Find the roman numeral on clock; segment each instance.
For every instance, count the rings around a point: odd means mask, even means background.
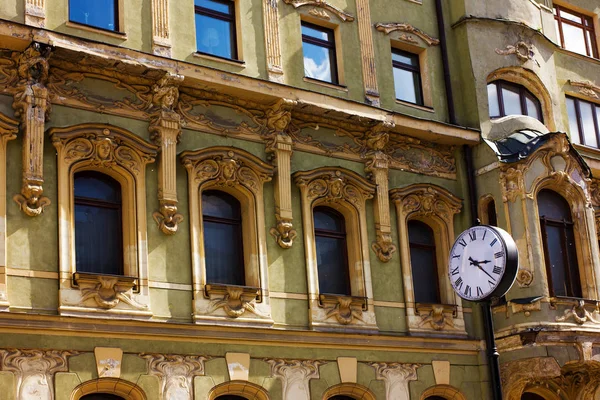
[[[462,277],[459,277],[455,282],[455,287],[460,290],[462,288],[463,282]]]
[[[493,247],[497,242],[497,240],[495,237],[494,239],[492,242],[491,241],[489,245],[491,246],[489,247]]]
[[[504,252],[502,251],[498,252],[497,251],[494,255],[495,258],[500,258],[504,256]]]
[[[469,236],[471,241],[475,241],[477,239],[476,236],[476,231],[469,231]]]
[[[459,267],[457,267],[451,270],[451,275],[455,275],[459,274]]]
[[[470,297],[472,297],[471,290],[471,288],[468,284],[465,288],[464,295]]]
[[[494,265],[492,273],[493,272],[495,274],[500,274],[501,272],[501,267],[499,266],[495,266]]]
[[[462,238],[458,243],[464,247],[466,247],[467,244],[464,238]]]
[[[477,286],[477,295],[478,297],[482,297],[483,296],[483,292],[481,288],[482,287]]]

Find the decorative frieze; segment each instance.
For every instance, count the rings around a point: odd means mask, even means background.
[[[183,216],[177,212],[177,203],[176,176],[177,160],[176,147],[181,134],[181,126],[180,115],[174,111],[177,105],[179,97],[178,84],[183,81],[183,76],[168,73],[153,86],[153,96],[152,101],[154,106],[157,110],[152,117],[149,129],[152,135],[152,139],[160,148],[159,176],[158,185],[159,210],[153,213],[153,217],[162,233],[172,235],[177,232],[178,224],[183,221]]]
[[[350,22],[354,21],[355,17],[349,13],[345,12],[337,7],[331,4],[325,0],[282,0],[287,4],[291,5],[295,8],[297,8],[305,6],[309,6],[321,8],[326,11],[330,12],[338,17],[341,21],[346,22]]]
[[[326,363],[318,360],[298,360],[276,359],[264,359],[271,367],[271,376],[275,377],[281,380],[283,388],[283,395],[282,400],[310,400],[310,392],[309,383],[310,379],[319,379],[319,366]]]
[[[266,52],[268,76],[269,80],[276,82],[283,83],[283,72],[281,54],[281,48],[279,30],[278,0],[263,0],[263,14]]]
[[[152,50],[153,54],[165,57],[171,57],[171,46],[169,26],[169,0],[152,0]]]
[[[374,106],[380,106],[379,93],[378,89],[373,40],[373,36],[371,20],[370,4],[369,0],[357,0],[356,4],[358,16],[357,23],[358,21],[359,38],[361,53],[363,81],[366,99]]]
[[[196,376],[204,376],[204,362],[210,359],[210,357],[204,356],[189,356],[170,354],[163,354],[143,353],[139,355],[147,360],[148,372],[149,375],[157,376],[160,380],[160,398],[166,400],[193,400],[193,378]]]
[[[50,203],[49,199],[43,195],[43,150],[45,121],[51,109],[46,86],[48,78],[50,47],[35,42],[23,52],[17,55],[16,62],[19,79],[14,97],[13,107],[16,117],[20,119],[23,137],[22,156],[22,185],[21,192],[13,197],[23,212],[29,216],[36,216],[41,214]]]
[[[591,312],[586,309],[586,302],[582,299],[575,299],[566,301],[574,303],[571,307],[564,310],[563,316],[554,317],[557,322],[573,322],[579,325],[589,323],[597,325],[600,324],[600,306],[598,302],[594,302],[592,311]]]
[[[376,380],[384,380],[386,389],[386,399],[391,400],[410,400],[409,383],[411,381],[417,380],[417,369],[422,365],[418,364],[384,363],[371,363],[370,365],[376,370]]]
[[[413,34],[423,40],[426,44],[430,46],[434,46],[439,44],[439,40],[429,35],[417,28],[407,23],[376,23],[375,27],[378,31],[382,32],[388,35],[393,32],[398,31]]]
[[[595,99],[600,99],[600,86],[596,85],[593,81],[577,81],[569,80],[568,83],[572,86],[578,88],[579,93],[590,98]]]
[[[0,370],[12,372],[16,378],[16,400],[29,400],[33,399],[46,400],[54,400],[54,374],[57,372],[67,372],[67,357],[78,354],[78,352],[74,351],[46,350],[29,349],[25,350],[17,349],[0,349]]]

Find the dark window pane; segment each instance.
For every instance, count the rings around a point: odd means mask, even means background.
[[[194,2],[195,6],[197,6],[225,14],[233,14],[233,2],[226,2],[210,0],[195,0]]]
[[[496,117],[500,116],[500,111],[498,99],[497,85],[494,83],[492,83],[487,86],[488,94],[489,113],[490,117]]]
[[[521,400],[546,400],[545,398],[541,396],[534,393],[526,392],[527,393],[523,393],[521,397]]]
[[[349,396],[343,395],[334,395],[336,396],[329,397],[329,399],[327,400],[355,400],[354,398]]]
[[[487,208],[488,224],[492,226],[497,226],[497,217],[495,205],[495,201],[493,199],[487,202]]]
[[[398,62],[409,65],[415,67],[419,68],[419,62],[418,55],[413,54],[397,50],[393,50],[392,53],[392,61]]]
[[[74,179],[75,237],[76,271],[84,272],[119,275],[123,273],[123,253],[120,190],[120,184],[109,176],[92,171],[76,173]]]
[[[573,143],[580,143],[579,128],[578,129],[577,115],[575,103],[574,99],[567,97],[566,101],[568,114],[569,124],[570,138]]]
[[[395,94],[397,99],[400,100],[416,104],[422,104],[421,91],[418,73],[398,68],[393,68],[394,78]]]
[[[408,226],[409,242],[415,301],[419,303],[440,303],[436,257],[436,252],[434,235],[432,229],[425,223],[418,221],[409,221]]]
[[[195,17],[196,21],[196,33],[197,51],[221,57],[232,59],[236,57],[234,47],[232,22],[219,19],[209,16],[197,13]]]
[[[218,191],[204,191],[202,195],[204,244],[207,283],[216,283],[236,285],[245,285],[245,280],[243,256],[241,209],[239,201],[227,193]]]
[[[117,4],[116,0],[69,0],[69,20],[75,22],[113,31],[118,31],[117,14]]]
[[[546,245],[548,249],[549,260],[546,261],[550,266],[554,295],[557,296],[567,296],[568,294],[565,272],[567,266],[565,262],[565,256],[563,247],[562,230],[560,227],[554,226],[546,226]]]
[[[113,394],[97,393],[92,393],[94,394],[89,394],[81,397],[80,400],[124,400],[124,398]]]
[[[572,222],[570,207],[566,200],[556,193],[550,190],[541,190],[538,195],[538,209],[540,217],[545,217],[552,220],[561,221],[564,219],[569,222]]]
[[[347,257],[347,252],[346,235],[343,216],[336,211],[325,207],[316,207],[313,211],[313,215],[315,223],[315,234],[319,288],[319,293],[325,293],[347,295],[351,295]],[[318,227],[326,227],[322,230]]]
[[[223,395],[218,397],[214,400],[247,400],[246,398],[241,396],[235,395]]]
[[[598,147],[598,143],[596,135],[596,128],[594,120],[594,115],[595,110],[593,109],[594,105],[590,103],[583,101],[579,101],[580,114],[583,131],[584,140],[585,144],[594,147]]]

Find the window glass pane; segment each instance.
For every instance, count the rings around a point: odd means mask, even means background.
[[[550,226],[546,225],[546,233],[547,241],[546,245],[548,252],[549,260],[545,261],[549,264],[552,277],[553,291],[555,296],[567,296],[567,294],[565,271],[567,269],[567,265],[565,265],[564,256],[562,246],[562,233],[560,228],[555,226]]]
[[[226,14],[231,14],[231,6],[233,5],[226,2],[219,2],[211,0],[195,0],[194,2],[195,6],[198,6],[212,10]]]
[[[409,242],[415,301],[422,303],[432,303],[439,304],[440,302],[438,287],[438,280],[436,262],[436,254],[434,236],[432,229],[424,223],[419,221],[409,221],[408,226]]]
[[[522,112],[519,93],[515,92],[504,87],[501,88],[503,98],[503,102],[505,113],[505,115],[523,115]]]
[[[490,117],[496,117],[500,116],[500,111],[499,107],[497,89],[497,85],[493,83],[487,85],[488,94],[489,114]]]
[[[314,228],[320,230],[324,230],[333,231],[337,232],[344,233],[344,225],[342,219],[338,216],[326,211],[321,211],[315,208],[314,213]]]
[[[200,14],[195,14],[197,51],[217,56],[232,59],[236,57],[233,52],[232,29],[232,23],[227,21],[222,20]]]
[[[541,190],[538,195],[538,212],[540,217],[544,217],[558,221],[562,221],[563,219],[569,222],[572,222],[570,209],[569,205],[563,197],[556,193],[550,190]]]
[[[322,29],[318,29],[317,27],[308,26],[303,23],[301,27],[302,31],[302,34],[305,35],[316,38],[326,41],[331,42],[333,41],[333,32],[329,30]]]
[[[316,235],[316,244],[319,287],[319,292],[324,293],[350,295],[350,287],[348,277],[348,267],[346,262],[347,252],[346,244],[344,239],[319,236]]]
[[[581,119],[583,130],[584,141],[586,145],[594,147],[598,147],[595,128],[594,118],[593,114],[595,110],[593,110],[593,104],[584,101],[580,101],[579,106],[581,115]]]
[[[575,100],[571,98],[567,98],[566,101],[568,114],[569,124],[570,138],[573,143],[580,143],[579,130],[577,122],[577,117],[576,113]]]
[[[587,55],[591,56],[592,57],[596,57],[596,49],[594,48],[595,42],[593,38],[592,34],[590,31],[586,31],[587,39]]]
[[[410,54],[411,53],[401,52],[396,50],[392,52],[392,61],[400,62],[401,63],[410,65],[415,67],[419,67],[418,55]]]
[[[495,205],[495,201],[493,199],[487,202],[487,209],[488,223],[489,225],[496,226],[498,225],[497,221],[497,217]]]
[[[202,192],[202,212],[204,216],[209,216],[241,221],[240,203],[236,198],[224,192],[211,190]]]
[[[111,202],[120,203],[120,190],[121,192],[120,184],[115,180],[106,175],[90,171],[75,174],[74,195],[76,197],[82,197],[92,199],[96,199]]]
[[[576,251],[576,247],[574,233],[574,229],[570,225],[566,231],[567,247],[566,245],[569,266],[568,270],[569,278],[571,284],[568,290],[568,296],[577,297],[582,297],[578,265]]]
[[[585,55],[587,54],[584,33],[583,29],[567,24],[562,24],[564,40],[564,48],[577,53]]]
[[[332,64],[332,55],[328,48],[325,48],[314,44],[303,42],[304,66],[304,72],[306,77],[328,82],[334,83],[333,79],[331,62]]]
[[[532,99],[530,95],[526,94],[525,99],[527,110],[527,115],[541,121],[541,115],[539,115],[539,111],[537,105],[536,99]]]
[[[408,223],[409,243],[415,243],[433,246],[435,244],[433,232],[429,226],[422,222],[418,221],[411,221]]]
[[[84,396],[79,399],[81,400],[123,400],[123,397],[118,396],[113,394],[97,393],[92,393],[94,394],[89,394]]]
[[[393,68],[395,92],[397,99],[408,102],[418,104],[422,104],[421,94],[421,90],[419,82],[419,77],[417,73],[399,68]]]
[[[348,396],[342,395],[336,395],[332,397],[327,398],[329,399],[327,400],[356,400],[353,398]]]
[[[573,14],[561,8],[560,11],[560,17],[563,19],[569,20],[578,23],[582,24],[582,20],[581,17]]]
[[[116,0],[69,0],[69,20],[75,22],[113,31],[118,31]]]
[[[122,228],[119,209],[100,207],[89,205],[75,204],[75,239],[76,261],[76,270],[80,272],[87,272],[118,275],[122,274],[122,243],[121,236]]]
[[[205,220],[203,224],[207,283],[216,283],[238,285],[244,285],[245,283],[243,264],[243,250],[240,224],[229,224],[217,222],[210,222]]]

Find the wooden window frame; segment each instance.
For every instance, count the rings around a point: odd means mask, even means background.
[[[580,29],[583,31],[586,48],[586,54],[582,54],[597,59],[599,58],[596,40],[596,35],[594,27],[594,17],[578,12],[558,4],[554,4],[553,11],[554,9],[554,18],[558,26],[560,44],[563,49],[573,52],[577,54],[581,54],[577,52],[570,50],[565,47],[565,41],[563,31],[563,24],[571,25]],[[567,12],[582,19],[582,21],[587,21],[589,25],[581,24],[561,17],[561,11]],[[588,53],[591,48],[592,54]]]
[[[305,26],[320,31],[329,33],[331,39],[328,41],[316,38],[303,34],[302,35],[302,43],[307,43],[327,49],[330,57],[331,74],[332,78],[331,82],[305,76],[305,79],[321,82],[338,86],[340,85],[340,78],[338,68],[337,51],[335,30],[302,20],[301,22],[301,26]]]
[[[393,60],[393,55],[392,58],[392,65],[393,69],[400,69],[416,73],[419,85],[419,93],[417,93],[418,97],[416,102],[410,102],[403,99],[399,99],[395,93],[395,98],[400,101],[421,106],[425,106],[423,88],[421,65],[420,58],[419,54],[412,53],[410,52],[392,47],[391,53],[399,55],[407,56],[416,60],[417,65],[416,67],[412,65]]]
[[[527,114],[526,96],[529,95],[534,99],[538,113],[541,119],[540,122],[544,124],[544,116],[540,100],[530,91],[521,85],[500,79],[488,83],[486,87],[492,85],[496,86],[499,115],[489,115],[490,119],[495,119],[504,117],[515,114],[506,114],[502,92],[502,88],[505,88],[514,92],[516,91],[519,95],[521,109],[521,113],[519,115],[532,117]]]
[[[225,60],[239,61],[238,46],[236,12],[236,3],[232,0],[210,0],[217,3],[225,5],[229,8],[230,13],[224,13],[200,6],[194,5],[194,13],[200,15],[228,22],[230,27],[230,38],[231,36],[230,49],[232,54],[232,58],[223,57],[221,56],[196,50],[196,53],[206,55]]]
[[[599,104],[584,100],[571,96],[566,96],[566,98],[574,101],[574,105],[576,114],[576,122],[578,130],[579,144],[595,148],[600,148],[600,121],[598,118],[598,110],[600,110],[600,106]],[[589,144],[585,143],[585,137],[583,127],[583,122],[581,117],[581,113],[580,104],[582,102],[592,105],[593,109],[592,115],[594,123],[595,133],[598,145],[599,146],[595,147]],[[570,132],[571,136],[575,134],[574,132]]]

